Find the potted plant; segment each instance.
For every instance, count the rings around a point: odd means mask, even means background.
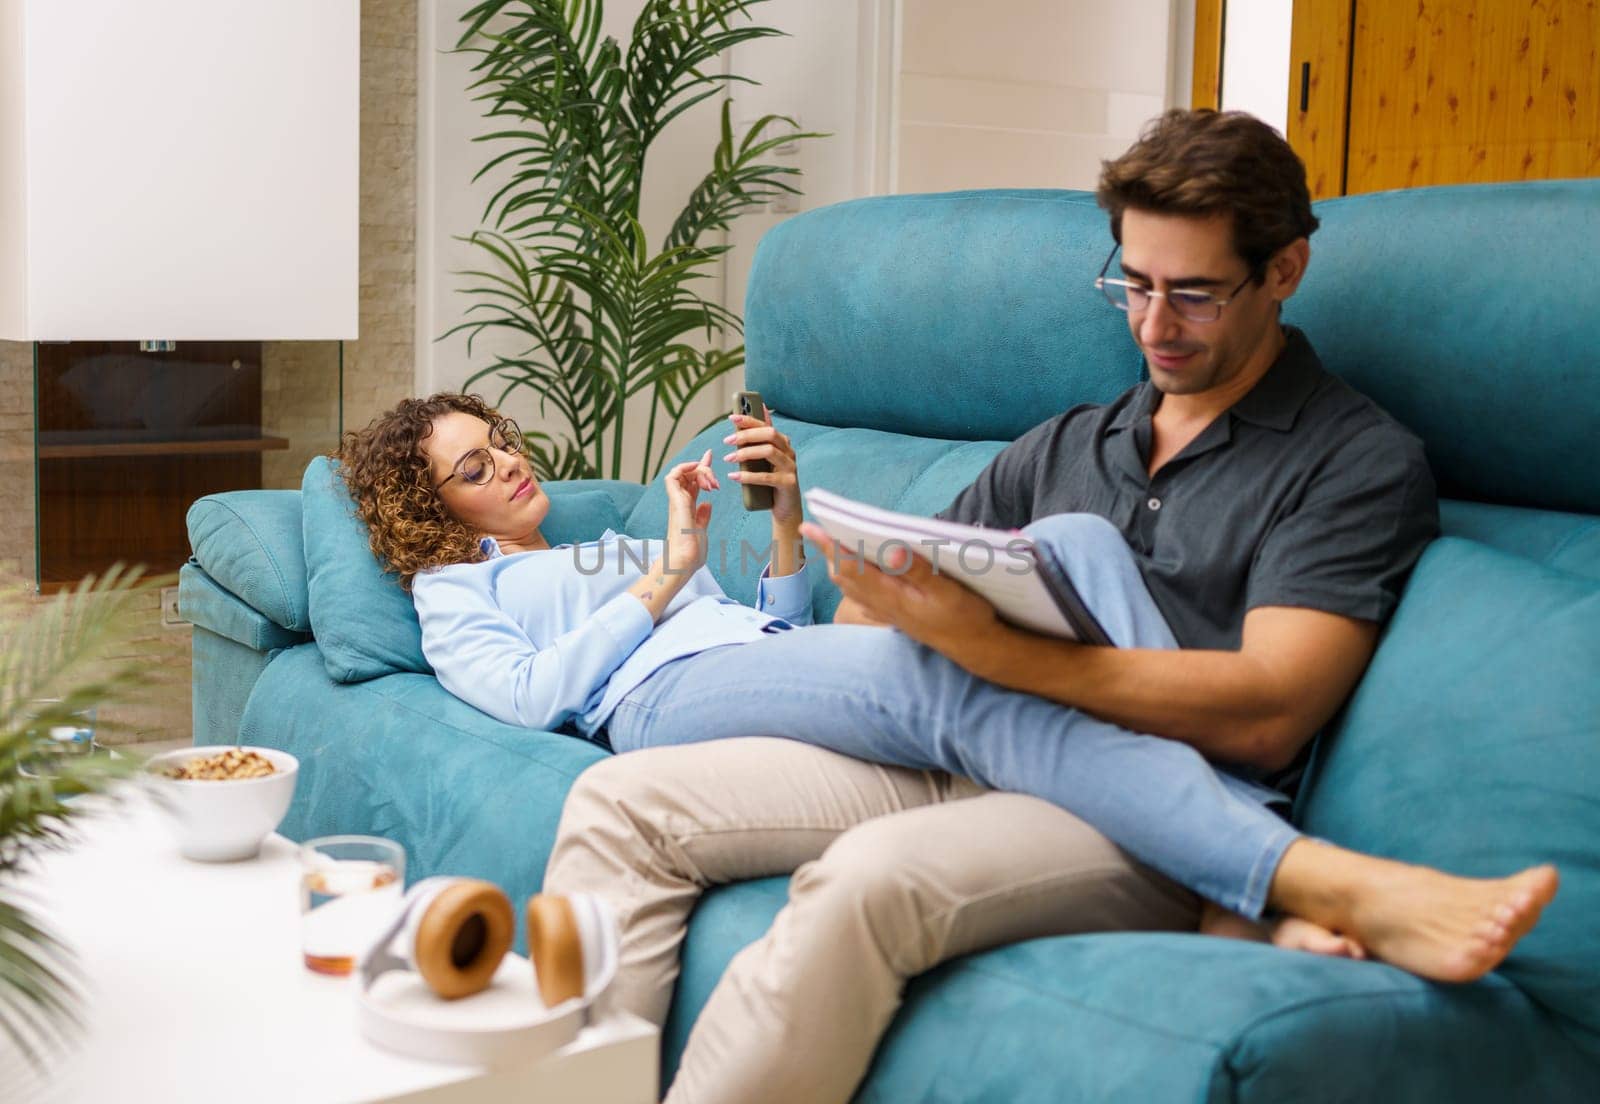
[[[69,799],[102,791],[137,767],[134,761],[55,737],[76,732],[87,713],[107,704],[133,701],[154,679],[130,645],[148,619],[145,597],[166,579],[142,579],[139,571],[118,566],[41,602],[19,590],[0,590],[0,1027],[28,1057],[38,1062],[43,1047],[59,1040],[63,1029],[76,1023],[68,953],[31,914],[25,898],[18,892],[33,860],[42,853],[70,845],[72,821],[85,807]],[[95,728],[116,727],[101,718]]]
[[[466,293],[477,299],[450,334],[466,331],[468,352],[483,331],[513,332],[522,348],[471,374],[466,387],[488,378],[504,383],[499,402],[521,387],[535,391],[540,411],[558,430],[525,435],[538,478],[623,477],[623,443],[631,398],[647,404],[641,481],[662,467],[691,401],[716,379],[744,363],[743,344],[723,350],[715,343],[742,330],[739,316],[694,290],[729,245],[709,240],[741,214],[797,187],[787,181],[800,170],[761,161],[778,144],[826,135],[801,133],[791,118],[769,114],[736,135],[729,100],[722,104],[720,140],[709,169],[658,246],[649,242],[638,218],[647,153],[658,135],[685,111],[748,78],[707,71],[708,62],[738,43],[782,34],[749,21],[749,9],[768,0],[647,0],[627,48],[600,33],[604,0],[485,0],[466,13],[458,49],[477,55],[471,89],[496,127],[476,140],[503,146],[474,178],[509,168],[511,176],[486,203],[483,227],[468,238],[489,262]]]

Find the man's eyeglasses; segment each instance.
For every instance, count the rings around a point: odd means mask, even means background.
[[[492,449],[515,456],[521,454],[523,442],[521,431],[513,420],[503,419],[491,425],[489,432],[489,447],[475,448],[461,457],[455,465],[452,474],[435,486],[436,491],[458,476],[468,483],[482,485],[492,480],[496,472]]]
[[[1196,289],[1175,289],[1165,292],[1157,291],[1140,284],[1123,279],[1111,278],[1105,275],[1119,247],[1113,247],[1094,283],[1112,305],[1123,312],[1141,312],[1147,309],[1152,298],[1163,298],[1177,314],[1189,321],[1204,323],[1218,321],[1223,310],[1259,272],[1259,268],[1254,269],[1225,297],[1220,298],[1209,292]]]

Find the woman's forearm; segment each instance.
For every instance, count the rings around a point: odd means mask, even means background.
[[[667,607],[691,576],[692,572],[669,569],[666,557],[657,557],[644,576],[628,588],[628,592],[638,598],[650,614],[653,622],[659,622]]]
[[[803,539],[799,531],[799,521],[785,523],[774,519],[772,528],[773,532],[773,544],[770,575],[774,578],[794,574],[804,567]]]

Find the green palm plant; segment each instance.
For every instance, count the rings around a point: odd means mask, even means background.
[[[446,335],[466,331],[468,351],[484,331],[510,332],[521,349],[470,375],[466,387],[488,378],[505,384],[498,401],[528,387],[557,431],[527,434],[529,455],[539,478],[623,477],[623,445],[630,398],[649,397],[640,481],[660,470],[692,401],[718,378],[744,363],[744,347],[718,348],[715,343],[742,330],[740,316],[696,292],[695,284],[730,246],[708,239],[740,215],[784,193],[800,194],[788,180],[800,170],[761,162],[778,144],[826,135],[802,133],[787,116],[765,115],[738,137],[726,100],[712,166],[690,195],[659,248],[653,248],[638,221],[647,150],[673,120],[744,77],[707,71],[708,62],[738,43],[783,33],[748,21],[750,9],[769,0],[648,0],[634,25],[628,50],[600,32],[604,0],[484,0],[466,13],[458,50],[477,55],[471,88],[497,128],[475,140],[507,144],[473,179],[507,166],[512,175],[485,204],[484,227],[466,239],[481,250],[488,266],[465,274],[482,281],[464,291],[478,300]]]
[[[61,849],[72,841],[71,821],[84,807],[67,799],[100,792],[135,769],[134,760],[98,754],[60,755],[45,734],[59,726],[77,726],[84,711],[136,700],[156,679],[130,646],[149,614],[140,611],[143,597],[167,580],[142,578],[139,570],[115,567],[41,603],[17,590],[0,591],[0,1026],[22,1052],[37,1062],[42,1047],[59,1039],[64,1028],[77,1024],[69,954],[31,914],[18,890],[32,860],[44,852]],[[100,719],[97,729],[116,727]]]

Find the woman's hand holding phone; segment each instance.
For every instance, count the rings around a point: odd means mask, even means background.
[[[724,457],[724,462],[739,463],[755,460],[766,461],[770,470],[735,470],[728,477],[743,484],[764,486],[772,489],[771,517],[774,546],[772,576],[792,574],[803,566],[799,528],[804,519],[795,451],[790,437],[774,428],[770,409],[764,409],[762,419],[736,412],[730,417],[736,431],[724,438],[724,443],[735,446],[735,450]]]

